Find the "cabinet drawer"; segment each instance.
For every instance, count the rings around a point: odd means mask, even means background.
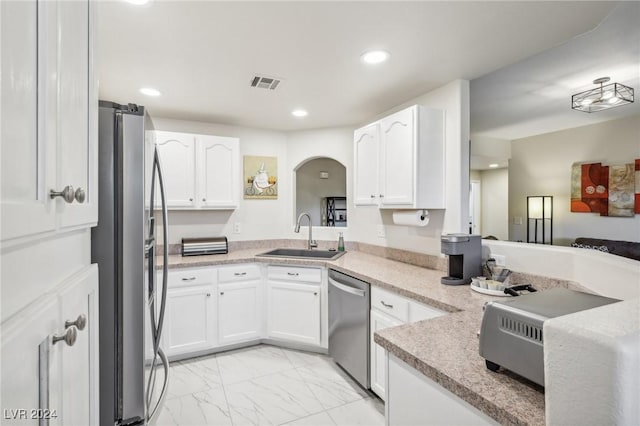
[[[169,270],[168,275],[168,287],[191,286],[193,285],[210,284],[215,282],[215,269],[209,268],[194,268],[192,269],[177,269]],[[159,279],[161,279],[161,273],[159,273]]]
[[[434,307],[428,306],[418,302],[410,301],[409,322],[412,323],[433,318],[444,315],[447,313]]]
[[[392,293],[381,289],[377,287],[371,287],[371,305],[372,309],[376,309],[401,321],[405,323],[409,322],[409,301],[401,296]]]
[[[235,282],[259,279],[261,278],[260,267],[254,264],[241,264],[241,265],[226,267],[219,268],[218,277],[220,283],[229,282]]]
[[[321,270],[316,268],[288,267],[290,266],[268,266],[268,280],[279,280],[301,282],[315,283],[320,284],[321,282]]]

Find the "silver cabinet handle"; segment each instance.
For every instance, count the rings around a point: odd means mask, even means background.
[[[75,327],[71,327],[66,330],[65,334],[64,334],[60,336],[54,335],[52,339],[52,343],[54,346],[57,342],[61,341],[64,341],[68,346],[72,346],[75,344],[77,337],[77,331]]]
[[[390,308],[393,308],[393,305],[385,303],[384,301],[380,301],[380,302],[384,307],[392,309]]]
[[[246,274],[246,272],[237,272],[233,274],[236,276],[245,276]]]
[[[299,276],[299,273],[290,272],[286,273],[290,276]]]
[[[382,194],[379,195],[380,198],[384,198],[384,195]]]
[[[67,329],[70,327],[75,326],[78,330],[82,331],[86,327],[87,321],[86,317],[84,314],[80,314],[75,321],[73,321],[69,320],[65,321],[65,329]]]
[[[84,203],[84,202],[86,198],[86,193],[84,189],[80,187],[76,189],[74,194],[75,200],[79,203]]]
[[[371,198],[375,198],[375,195],[373,194],[370,195]]]
[[[54,190],[50,190],[49,194],[51,199],[53,199],[57,197],[59,197],[63,198],[65,202],[70,203],[72,203],[74,199],[75,195],[73,187],[71,185],[67,185],[63,190],[58,192]]]
[[[211,293],[206,293],[206,296],[209,297],[211,296]]]
[[[193,281],[197,278],[195,277],[186,277],[181,279],[183,281]]]

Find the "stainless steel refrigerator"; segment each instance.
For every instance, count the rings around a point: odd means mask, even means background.
[[[159,157],[152,140],[152,121],[143,107],[132,104],[123,105],[100,100],[99,111],[99,209],[98,226],[93,228],[91,242],[92,262],[99,265],[100,425],[141,425],[149,422],[162,402],[168,385],[168,362],[160,346],[166,300],[167,230],[167,212]],[[158,283],[156,269],[156,256],[159,245],[163,246],[164,270]],[[156,219],[162,220],[163,235],[158,237]]]

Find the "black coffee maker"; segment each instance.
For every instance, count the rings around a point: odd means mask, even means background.
[[[481,239],[480,235],[458,234],[446,234],[441,236],[441,252],[447,256],[448,264],[448,276],[441,278],[441,283],[448,285],[462,285],[470,283],[472,277],[480,276],[482,274]]]

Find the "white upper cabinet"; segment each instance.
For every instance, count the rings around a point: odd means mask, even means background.
[[[93,9],[95,5],[88,1],[80,2],[59,1],[57,5],[58,9],[58,60],[57,64],[58,90],[57,94],[58,120],[58,176],[55,191],[70,185],[75,189],[75,200],[71,203],[58,201],[64,213],[61,217],[61,226],[76,226],[96,223],[98,203],[97,190],[97,108],[98,104],[96,80],[92,77],[94,73],[92,56],[94,49],[93,29],[95,25]]]
[[[370,205],[378,203],[378,178],[379,130],[379,123],[374,123],[359,129],[354,132],[354,170],[355,174],[354,183],[354,205]]]
[[[239,164],[239,142],[238,138],[156,131],[155,136],[161,159],[169,209],[235,209],[238,204],[238,195],[241,190],[239,182],[240,177]]]
[[[224,208],[237,207],[240,188],[239,181],[239,147],[238,140],[234,138],[202,135],[197,137],[199,141],[198,148],[199,171],[200,175],[198,181],[199,185],[200,203],[201,207],[218,208]]]
[[[1,200],[2,218],[0,239],[4,241],[48,232],[67,227],[90,226],[97,222],[96,146],[97,142],[97,90],[92,56],[95,30],[93,4],[88,1],[66,2],[47,2],[24,1],[20,2],[2,2],[0,7],[2,70],[2,128],[1,141],[2,185]],[[50,198],[50,190],[59,192],[68,186],[74,190],[66,192],[69,197],[66,202],[62,197]]]
[[[196,203],[195,170],[195,135],[169,132],[160,132],[156,132],[156,142],[160,156],[168,208],[195,207]],[[160,200],[155,203],[159,205]]]
[[[411,209],[420,209],[424,208],[439,209],[445,208],[444,191],[444,169],[445,165],[444,148],[444,115],[442,111],[415,105],[384,118],[377,122],[354,132],[355,160],[355,201],[357,205],[378,204],[380,208]],[[377,161],[373,161],[373,141],[377,141]],[[373,192],[374,187],[372,180],[377,182],[378,193]]]

